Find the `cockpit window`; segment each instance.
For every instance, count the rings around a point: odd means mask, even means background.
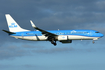
[[[96,32],[94,33],[98,33],[100,32]]]

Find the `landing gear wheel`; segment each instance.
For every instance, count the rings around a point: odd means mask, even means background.
[[[54,43],[54,46],[58,45],[56,44],[58,43]]]
[[[56,41],[53,37],[51,42],[55,47],[57,45]]]

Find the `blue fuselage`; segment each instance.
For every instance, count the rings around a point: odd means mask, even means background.
[[[86,39],[87,40],[87,39],[97,39],[103,37],[103,34],[99,33],[98,31],[95,31],[95,30],[52,30],[52,31],[48,31],[48,32],[58,35],[58,36],[61,36],[61,37],[59,37],[59,39],[57,38],[57,40],[67,40],[65,39],[65,36],[68,36],[68,39],[70,39],[70,40]],[[26,31],[26,32],[16,32],[16,34],[10,34],[12,37],[15,37],[15,38],[25,39],[25,40],[38,40],[36,37],[38,37],[39,38],[39,40],[47,40],[47,37],[46,37],[40,31]],[[35,38],[34,38],[35,37]],[[42,38],[42,39],[41,39]]]

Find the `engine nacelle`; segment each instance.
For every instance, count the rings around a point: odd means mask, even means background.
[[[72,43],[72,40],[69,40],[68,36],[59,36],[58,35],[57,40],[63,43]]]
[[[57,37],[58,41],[64,40],[68,40],[68,36],[59,36]]]

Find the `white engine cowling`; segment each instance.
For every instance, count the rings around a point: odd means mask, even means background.
[[[59,41],[63,43],[72,43],[72,40],[69,40],[68,36],[59,36],[57,37],[58,41]]]
[[[57,40],[58,38],[58,41],[64,40],[68,40],[68,36],[58,36]]]

